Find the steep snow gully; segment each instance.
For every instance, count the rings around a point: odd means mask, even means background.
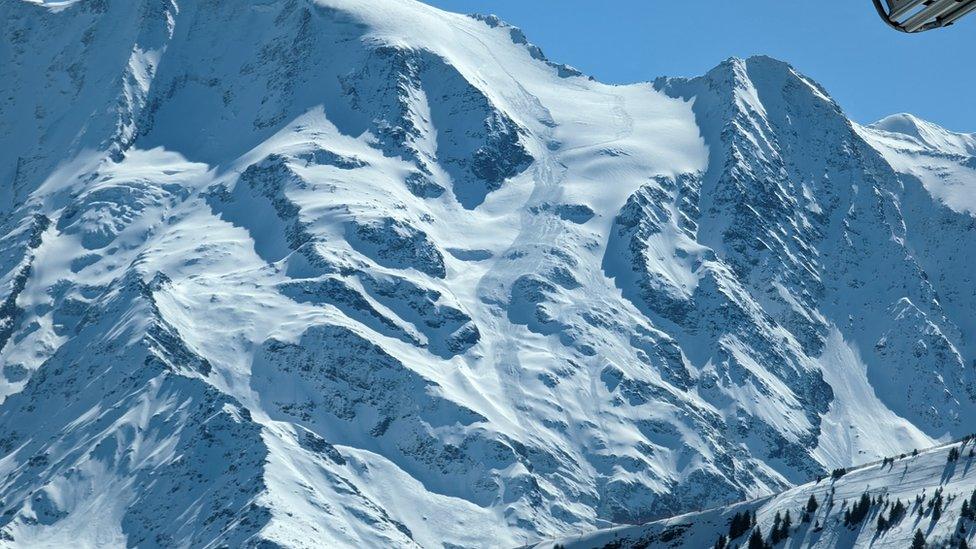
[[[954,440],[976,425],[976,202],[976,139],[901,114],[866,127],[853,123],[821,87],[786,64],[766,57],[729,60],[702,77],[608,86],[551,61],[518,30],[494,17],[453,15],[411,0],[6,0],[0,11],[0,546],[279,547],[461,547],[514,546],[786,493],[828,471]]]

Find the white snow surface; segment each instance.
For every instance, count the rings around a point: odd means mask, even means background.
[[[962,514],[963,505],[976,500],[976,460],[971,453],[975,441],[970,440],[891,457],[891,461],[886,460],[848,469],[842,477],[828,476],[773,496],[667,519],[640,526],[624,526],[567,537],[556,542],[544,542],[534,545],[537,549],[549,549],[557,545],[568,549],[658,547],[695,549],[713,546],[722,534],[728,539],[732,516],[748,512],[755,515],[756,526],[739,537],[728,541],[728,547],[746,547],[748,539],[756,527],[768,542],[778,514],[782,519],[789,511],[792,524],[787,538],[774,546],[788,548],[873,547],[899,549],[910,547],[916,532],[921,531],[929,547],[959,547],[962,540],[972,544],[974,520]],[[845,515],[866,494],[871,501],[866,517],[861,522],[845,521]],[[905,507],[904,514],[892,511],[899,500]],[[948,454],[954,449],[961,452],[961,457],[951,461]],[[814,511],[807,511],[811,496],[816,503]]]
[[[450,14],[411,0],[80,0],[69,2],[17,0],[0,3],[0,489],[0,546],[279,547],[461,547],[514,546],[621,523],[637,523],[781,492],[829,470],[949,440],[968,432],[976,419],[975,211],[971,202],[973,139],[912,119],[862,127],[851,123],[823,89],[785,63],[764,57],[731,59],[700,78],[610,87],[548,60],[520,31],[493,17]]]
[[[976,213],[976,142],[976,134],[964,134],[952,132],[908,114],[898,114],[886,118],[871,125],[858,128],[864,138],[886,158],[894,169],[903,174],[918,179],[931,194],[954,210],[971,214]]]

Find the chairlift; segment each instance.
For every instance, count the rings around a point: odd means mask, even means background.
[[[873,0],[877,11],[888,24],[897,30],[908,33],[916,33],[944,27],[951,25],[960,19],[976,10],[976,0]]]

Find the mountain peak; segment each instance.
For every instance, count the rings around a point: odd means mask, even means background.
[[[892,134],[899,134],[910,138],[917,143],[931,150],[940,151],[969,156],[976,155],[976,134],[957,133],[946,129],[932,122],[927,121],[908,113],[899,113],[884,118],[868,126],[869,128]]]
[[[890,165],[900,172],[920,181],[928,192],[950,208],[959,212],[976,214],[976,139],[976,134],[957,133],[908,113],[900,113],[885,118],[866,127],[859,127],[859,132],[869,144],[884,156]]]
[[[918,137],[920,133],[920,126],[930,126],[934,125],[923,120],[910,113],[897,113],[888,116],[870,125],[870,127],[896,133],[902,133]]]
[[[818,84],[798,71],[787,62],[765,55],[757,55],[746,58],[730,57],[702,76],[694,78],[660,78],[655,81],[656,88],[687,99],[693,96],[714,96],[721,103],[765,115],[766,109],[782,107],[787,93],[791,95],[790,101],[799,106],[810,103],[824,103],[841,115],[840,109],[826,91]]]
[[[745,71],[761,69],[775,73],[778,72],[784,75],[788,73],[795,73],[793,66],[787,62],[767,55],[753,55],[748,57],[732,56],[722,61],[707,74],[717,71]]]
[[[808,78],[800,73],[788,62],[766,55],[754,55],[745,58],[734,56],[723,61],[705,74],[704,78],[716,80],[729,80],[738,84],[748,82],[758,87],[762,87],[797,79],[821,89]]]

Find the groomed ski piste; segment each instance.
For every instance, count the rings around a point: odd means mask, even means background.
[[[862,547],[908,549],[920,531],[928,548],[957,548],[972,545],[976,535],[976,434],[958,441],[900,455],[847,469],[839,469],[823,477],[773,496],[683,515],[638,526],[622,526],[539,543],[531,547],[538,549],[717,548],[751,548],[750,539],[758,532],[766,547],[801,548],[841,548]],[[741,517],[749,517],[746,527],[735,528],[734,523],[742,524]],[[790,524],[784,525],[788,512]]]

